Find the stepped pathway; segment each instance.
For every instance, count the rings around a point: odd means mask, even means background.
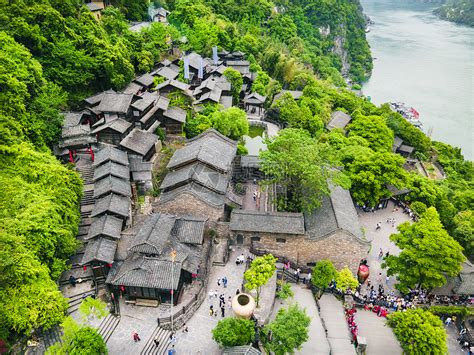
[[[395,355],[402,354],[402,350],[397,340],[390,327],[386,323],[386,318],[377,316],[374,312],[359,309],[355,315],[355,320],[358,325],[359,335],[366,338],[367,346],[366,354],[369,355],[374,354]]]
[[[166,354],[168,348],[170,335],[172,334],[170,330],[167,330],[157,326],[140,353],[140,355],[162,355]],[[155,337],[159,341],[159,345],[157,347],[154,342]]]
[[[355,354],[355,347],[351,343],[349,330],[346,321],[342,304],[334,295],[325,293],[319,300],[320,308],[320,315],[323,323],[327,330],[327,337],[331,350],[331,354],[336,355],[344,355]]]
[[[120,322],[121,318],[120,316],[115,316],[111,314],[108,314],[102,321],[100,325],[98,330],[100,335],[103,337],[105,344],[109,340],[112,334],[117,327]]]

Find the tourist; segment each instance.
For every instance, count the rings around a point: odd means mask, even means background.
[[[210,290],[208,294],[209,299],[209,303],[210,301],[211,303],[214,296],[214,291],[212,290]]]
[[[231,308],[232,304],[232,298],[230,295],[228,298],[227,305],[229,309]]]
[[[392,218],[392,227],[395,227],[395,218]]]
[[[378,277],[377,278],[377,283],[380,285],[382,282],[382,273],[379,273]]]
[[[448,317],[445,321],[445,325],[448,326],[450,326],[452,321],[452,318],[448,316]]]
[[[236,295],[239,295],[240,294],[240,290],[238,288],[236,291]]]
[[[168,355],[174,355],[176,354],[176,350],[174,349],[174,345],[172,345],[171,349],[168,350]]]
[[[133,330],[132,335],[133,340],[136,342],[141,340],[137,331],[135,330]]]
[[[225,316],[225,307],[223,306],[221,306],[221,315],[223,319]]]
[[[224,295],[222,293],[219,297],[219,307],[223,306],[221,305],[225,303]]]
[[[382,249],[383,248],[380,248],[379,255],[379,259],[382,259],[383,255],[384,255]]]
[[[217,281],[217,285],[220,286],[221,284],[221,278],[218,278]]]
[[[69,283],[74,287],[76,287],[77,280],[76,279],[72,274],[69,278]]]
[[[188,333],[188,328],[185,322],[183,325],[183,331],[181,332],[185,333]]]
[[[385,255],[385,258],[388,258],[389,254],[390,255],[388,250]]]
[[[306,277],[306,279],[309,285],[311,283],[311,279],[312,275],[311,272],[309,272]]]
[[[386,278],[386,285],[389,285],[390,278],[391,277],[387,275]]]
[[[209,313],[211,317],[212,316],[214,315],[214,310],[213,305],[210,305]]]
[[[158,347],[160,343],[159,340],[158,336],[156,336],[153,341],[156,347]]]
[[[381,224],[379,221],[376,225],[376,231],[381,229]]]
[[[227,285],[228,281],[226,276],[224,276],[222,280],[223,286],[225,288],[227,288]]]

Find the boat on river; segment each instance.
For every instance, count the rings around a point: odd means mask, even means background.
[[[399,102],[392,102],[394,103],[390,103],[390,107],[393,111],[397,112],[403,116],[409,123],[423,131],[423,125],[421,121],[419,119],[420,115],[419,113],[415,108],[407,106],[405,103]]]

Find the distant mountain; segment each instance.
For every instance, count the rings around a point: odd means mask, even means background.
[[[434,10],[434,13],[443,19],[454,22],[464,24],[469,26],[474,27],[474,0],[448,0],[445,4],[438,8]]]

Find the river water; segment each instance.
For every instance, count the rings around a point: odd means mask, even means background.
[[[473,148],[474,92],[474,28],[455,24],[439,19],[431,13],[435,5],[415,3],[404,0],[361,0],[365,13],[375,22],[367,36],[375,59],[373,73],[368,82],[363,85],[363,91],[366,96],[371,96],[373,102],[377,104],[400,101],[417,109],[424,126],[425,133],[431,132],[432,139],[442,141],[461,148],[466,159],[473,160],[474,156]]]

